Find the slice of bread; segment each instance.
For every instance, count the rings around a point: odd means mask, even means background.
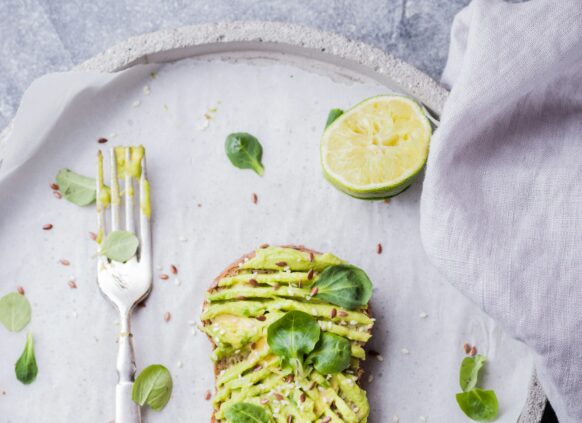
[[[351,421],[366,422],[369,411],[366,395],[359,385],[363,371],[359,362],[365,358],[363,347],[371,335],[373,320],[369,306],[350,311],[332,304],[302,296],[324,268],[343,261],[330,254],[323,254],[305,247],[293,245],[274,247],[263,245],[260,249],[244,255],[225,269],[214,281],[209,289],[202,308],[202,329],[207,335],[213,348],[215,383],[214,409],[211,422],[226,422],[224,415],[226,405],[238,402],[246,402],[261,406],[278,422],[305,422],[309,421],[334,422]],[[266,331],[269,324],[281,317],[284,312],[298,307],[317,319],[322,331],[328,331],[347,337],[352,347],[352,362],[349,368],[340,373],[332,375],[321,375],[310,367],[302,385],[287,368],[281,366],[278,357],[270,353],[266,340]],[[290,257],[297,257],[296,262],[258,263],[258,269],[252,266],[258,251],[260,255],[271,251]]]

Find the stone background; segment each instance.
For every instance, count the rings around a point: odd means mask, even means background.
[[[0,122],[0,130],[4,128],[15,114],[23,92],[34,79],[46,73],[66,70],[107,48],[131,36],[147,32],[199,23],[239,20],[267,20],[288,22],[310,26],[362,41],[390,52],[438,79],[446,61],[449,39],[449,30],[454,15],[470,0],[220,0],[141,0],[0,0]]]

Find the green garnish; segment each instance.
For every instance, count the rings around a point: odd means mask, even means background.
[[[225,143],[225,147],[226,153],[229,159],[234,166],[243,169],[252,169],[261,177],[265,171],[261,162],[262,158],[262,147],[257,138],[247,133],[232,133],[227,136]]]
[[[366,306],[372,294],[372,284],[366,273],[363,270],[351,265],[343,264],[329,267],[323,271],[313,286],[318,289],[315,297],[349,310],[353,310],[359,307]]]
[[[479,388],[475,388],[470,391],[456,394],[456,399],[459,406],[466,416],[473,420],[481,422],[487,422],[495,420],[498,414],[498,403],[496,395],[493,390],[484,390]]]
[[[473,357],[467,357],[463,360],[460,371],[460,385],[463,392],[456,394],[456,399],[459,406],[466,416],[475,421],[486,422],[496,419],[499,409],[497,397],[493,390],[484,390],[477,387],[479,372],[486,362],[486,358],[480,354]]]
[[[27,298],[23,295],[14,292],[6,295],[0,298],[0,321],[9,331],[14,332],[20,331],[30,322],[31,316],[31,307]]]
[[[319,341],[314,350],[307,359],[307,363],[312,363],[317,371],[322,374],[332,374],[341,372],[350,366],[351,350],[350,342],[344,337],[331,333],[323,332]]]
[[[96,180],[76,173],[68,169],[61,169],[56,176],[56,182],[63,197],[70,202],[80,206],[84,206],[92,204],[96,199]]]
[[[146,367],[139,375],[134,382],[132,392],[132,400],[140,406],[146,404],[153,410],[158,411],[163,409],[168,402],[172,394],[173,384],[170,373],[167,368],[162,365],[157,364]]]
[[[134,233],[126,231],[120,230],[118,231],[113,231],[106,236],[101,246],[100,253],[111,260],[124,263],[135,255],[140,242]]]
[[[268,413],[262,407],[249,403],[240,402],[233,405],[226,410],[225,415],[229,423],[270,423],[271,419]]]
[[[267,341],[272,352],[289,362],[295,367],[301,369],[304,356],[310,353],[315,347],[319,339],[321,330],[316,320],[308,314],[300,311],[290,311],[269,326],[268,330]]]
[[[342,115],[344,114],[344,110],[335,108],[330,110],[326,123],[325,128],[329,127],[334,121]]]
[[[24,384],[29,384],[34,381],[38,373],[38,369],[35,357],[34,348],[33,336],[28,332],[24,351],[15,364],[15,371],[17,379]]]

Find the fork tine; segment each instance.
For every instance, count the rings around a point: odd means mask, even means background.
[[[115,148],[112,148],[110,152],[111,178],[111,230],[114,231],[119,230],[119,211],[120,199],[118,178],[117,171],[117,162],[116,157]]]
[[[99,252],[101,248],[101,241],[105,235],[105,212],[104,207],[102,201],[102,187],[104,186],[103,169],[103,158],[102,151],[99,149],[97,157],[97,168],[96,191],[96,201],[98,236],[97,234],[98,248],[97,246]]]
[[[146,161],[145,152],[141,164],[142,169],[139,186],[140,188],[140,233],[141,237],[140,258],[140,262],[143,262],[147,264],[151,263],[151,228],[150,224],[151,212],[150,187],[147,177]]]
[[[133,179],[129,172],[127,168],[131,160],[131,147],[125,147],[126,151],[125,152],[125,214],[126,230],[130,232],[135,232],[134,213],[134,194]]]

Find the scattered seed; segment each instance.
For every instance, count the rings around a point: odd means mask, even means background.
[[[243,301],[246,300],[246,297],[241,295],[237,296],[234,298],[239,301]]]
[[[401,351],[402,354],[407,355],[410,353],[408,349],[406,348],[402,348]]]
[[[263,397],[260,401],[261,404],[267,404],[269,402],[268,399],[264,398]]]
[[[308,271],[307,278],[308,280],[312,280],[314,275],[314,271],[315,270],[311,269]]]
[[[339,316],[342,317],[347,317],[348,315],[348,313],[346,311],[340,310],[338,313]]]
[[[329,416],[327,416],[322,419],[322,423],[327,423],[331,422],[331,417]]]
[[[301,403],[305,402],[306,398],[306,394],[303,392],[302,392],[299,398],[299,402]]]
[[[18,286],[17,288],[17,292],[21,295],[25,295],[25,291],[23,287],[22,286]]]
[[[145,308],[146,306],[146,301],[145,300],[141,301],[141,302],[136,305],[141,308]]]
[[[168,280],[169,278],[170,277],[166,274],[160,274],[159,277],[161,280]]]
[[[277,262],[276,265],[280,267],[284,267],[287,266],[287,262],[283,261],[279,261],[281,262]]]
[[[310,391],[314,388],[316,384],[315,382],[311,382],[307,389],[309,391]]]
[[[102,137],[97,140],[97,141],[99,144],[103,144],[108,142],[107,138]]]
[[[463,346],[463,350],[467,355],[470,354],[472,348],[470,344],[466,343]]]
[[[54,227],[53,226],[52,224],[47,224],[43,225],[42,229],[45,230],[50,230]]]
[[[285,399],[285,397],[279,393],[275,392],[274,395],[277,400],[281,401]]]
[[[313,262],[315,257],[314,256],[313,252],[309,252],[309,258],[310,262]]]
[[[387,198],[388,199],[384,199],[384,203],[387,204],[389,204],[391,201],[391,199]]]
[[[290,375],[286,376],[285,381],[287,383],[292,383],[294,380],[294,375],[292,374],[288,374]]]
[[[212,395],[212,394],[210,390],[207,390],[205,393],[204,399],[207,401],[211,399]]]
[[[281,285],[279,283],[275,283],[273,286],[274,291],[275,290],[278,290],[279,289]]]
[[[259,246],[261,247],[259,248],[264,249],[269,247],[269,244],[268,243],[264,243]]]
[[[259,315],[261,316],[257,316],[256,319],[260,321],[265,321],[267,319],[265,315]]]
[[[337,313],[337,312],[336,308],[332,308],[331,313],[330,311],[330,316],[332,319],[336,317]]]
[[[68,281],[68,285],[71,289],[75,289],[77,288],[77,284],[76,284],[75,280],[72,279]]]
[[[171,320],[171,316],[172,317],[170,312],[165,312],[163,316],[164,320],[164,321],[169,322]]]
[[[251,279],[250,278],[248,282],[251,286],[255,287],[258,286],[258,281],[256,279],[252,278]]]
[[[176,266],[172,264],[170,267],[170,270],[172,274],[176,275],[178,272],[178,270]]]
[[[70,265],[70,261],[66,259],[60,259],[59,262],[64,266],[68,266]]]
[[[252,372],[257,372],[263,369],[263,366],[262,365],[259,365],[255,366],[252,370]]]
[[[53,183],[50,184],[51,189],[55,191],[59,190],[59,185],[53,182]]]
[[[382,246],[382,244],[378,243],[376,249],[377,254],[381,254],[383,249]]]
[[[312,297],[316,295],[318,292],[318,287],[313,287],[310,292],[310,296]]]
[[[93,232],[89,232],[89,236],[91,240],[96,241],[97,239],[97,234]]]
[[[257,204],[258,202],[258,197],[256,193],[252,193],[252,200],[253,204]]]
[[[428,314],[424,312],[421,312],[419,315],[420,318],[422,319],[426,319],[428,316]]]
[[[472,358],[473,357],[477,354],[477,348],[474,346],[473,346],[470,351],[469,354]]]

